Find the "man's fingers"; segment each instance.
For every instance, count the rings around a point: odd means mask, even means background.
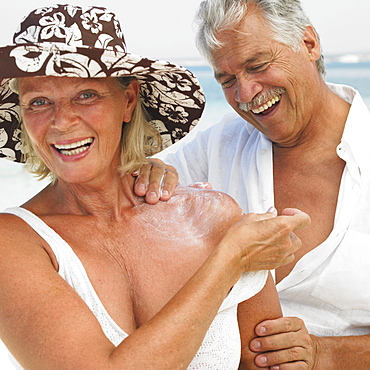
[[[276,369],[283,370],[308,369],[306,358],[307,356],[305,349],[301,347],[292,347],[284,350],[257,355],[255,359],[255,363],[258,367],[267,368],[272,370]]]
[[[286,369],[311,369],[314,363],[315,351],[311,337],[306,328],[303,320],[295,317],[285,317],[274,320],[267,320],[257,325],[255,331],[258,337],[253,339],[250,343],[250,348],[253,352],[260,353],[255,357],[255,362],[257,366],[273,369],[277,366],[279,370]]]
[[[166,166],[166,169],[161,181],[160,198],[161,200],[166,201],[170,199],[171,198],[178,183],[178,176],[177,172],[174,167],[170,166]]]
[[[160,199],[165,201],[170,199],[178,182],[178,175],[176,170],[174,167],[164,164],[161,160],[157,159],[151,158],[149,163],[143,165],[140,170],[133,174],[136,178],[134,189],[135,194],[139,196],[145,196],[146,203],[152,204],[156,204]]]
[[[156,204],[159,200],[161,195],[162,189],[162,184],[165,178],[166,171],[164,166],[156,164],[157,163],[152,163],[151,169],[150,171],[147,189],[147,192],[145,198],[147,203],[152,204]]]
[[[261,336],[267,336],[276,334],[281,333],[295,332],[305,328],[302,320],[298,318],[294,317],[283,317],[273,320],[267,320],[260,323],[256,326],[255,331],[256,335]]]
[[[134,191],[137,196],[145,196],[147,191],[149,181],[149,177],[151,168],[151,163],[147,163],[142,166],[139,170],[132,174],[136,178],[134,187]]]

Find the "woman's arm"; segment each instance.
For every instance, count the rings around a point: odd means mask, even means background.
[[[0,310],[0,337],[24,368],[31,369],[137,369],[141,368],[160,369],[185,369],[192,360],[221,304],[231,288],[245,271],[273,268],[290,261],[290,257],[300,246],[290,241],[290,233],[296,228],[305,226],[310,222],[307,215],[300,213],[289,217],[275,217],[271,214],[246,216],[229,230],[210,256],[194,275],[160,312],[116,347],[106,338],[96,318],[82,299],[57,273],[44,242],[34,231],[15,216],[5,215],[0,216]]]
[[[249,347],[251,340],[256,337],[255,330],[256,325],[262,321],[260,320],[275,319],[283,316],[278,296],[274,282],[270,273],[269,274],[267,281],[263,289],[259,293],[247,300],[239,304],[238,309],[238,319],[240,331],[242,347],[242,354],[239,368],[240,370],[253,369],[260,369],[255,365],[254,360],[257,354],[251,351]]]
[[[240,273],[232,260],[226,261],[227,256],[221,251],[214,253],[190,280],[156,316],[138,329],[133,331],[119,346],[115,347],[104,334],[97,319],[82,299],[67,282],[58,275],[39,237],[27,226],[13,216],[1,215],[0,228],[0,252],[3,256],[0,260],[0,331],[1,339],[25,369],[150,369],[186,369],[200,346],[205,334],[219,307]]]

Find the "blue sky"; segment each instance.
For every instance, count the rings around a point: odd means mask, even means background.
[[[121,21],[129,51],[135,53],[161,59],[194,58],[199,56],[194,44],[194,29],[192,22],[200,0],[80,0],[70,2],[81,5],[97,5],[104,6],[115,13]],[[358,52],[370,52],[370,0],[302,0],[302,4],[321,37],[325,55]],[[1,27],[0,40],[1,45],[10,44],[12,36],[20,20],[25,15],[37,7],[53,4],[57,1],[39,0],[17,0],[12,2],[11,6],[2,7],[0,14],[0,23]]]

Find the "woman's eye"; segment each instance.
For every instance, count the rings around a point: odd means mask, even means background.
[[[85,93],[81,93],[80,98],[83,99],[90,99],[96,96],[94,93],[90,92],[83,92]]]
[[[44,99],[38,99],[34,100],[29,104],[34,107],[43,106],[46,104],[46,100]]]

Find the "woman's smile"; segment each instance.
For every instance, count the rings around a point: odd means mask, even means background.
[[[93,143],[95,138],[91,137],[89,138],[72,142],[65,144],[53,144],[53,146],[61,155],[71,157],[75,157],[81,154],[86,154]]]

